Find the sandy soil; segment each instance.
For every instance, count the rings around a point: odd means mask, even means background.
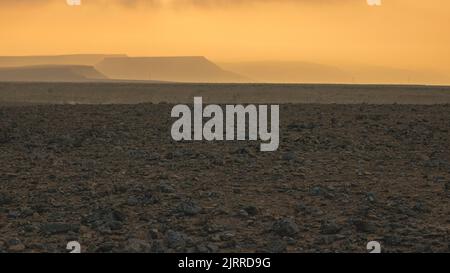
[[[281,145],[278,152],[261,154],[258,142],[175,143],[170,136],[170,104],[142,104],[133,105],[55,105],[0,107],[0,252],[65,252],[67,241],[76,240],[81,243],[83,251],[94,252],[326,252],[366,252],[367,241],[378,240],[384,252],[450,252],[450,153],[450,105],[338,105],[294,104],[281,106]],[[53,85],[39,84],[34,91],[29,85],[2,85],[2,101],[22,102],[25,94],[35,102],[63,101],[80,90],[86,95],[90,89],[67,85],[61,94]],[[448,92],[415,90],[411,96],[419,98],[421,103],[448,99]],[[369,99],[360,91],[354,91],[358,94],[352,102]],[[343,90],[339,101],[347,102],[349,90]],[[376,101],[386,100],[383,94],[369,98]],[[328,97],[316,96],[310,100],[330,101]],[[120,100],[130,102],[138,98],[123,96]],[[76,94],[72,99],[81,100],[84,95]],[[123,92],[120,87],[114,87],[112,92]],[[401,98],[403,90],[391,97]],[[430,100],[429,94],[440,93]],[[150,93],[143,97],[155,99]]]

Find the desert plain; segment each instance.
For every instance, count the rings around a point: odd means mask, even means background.
[[[0,83],[0,252],[67,252],[66,246],[69,241],[79,241],[83,252],[327,252],[368,252],[366,246],[369,241],[379,241],[383,252],[450,252],[450,88],[438,86],[349,85],[217,84],[187,84],[112,82],[70,83],[5,83]],[[259,152],[259,142],[240,141],[222,142],[174,142],[169,134],[173,120],[169,115],[174,104],[191,103],[194,96],[203,96],[205,103],[280,103],[280,148],[272,153]]]

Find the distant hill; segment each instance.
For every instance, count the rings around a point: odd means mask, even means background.
[[[450,82],[450,77],[446,75],[433,71],[423,70],[404,69],[380,66],[357,65],[353,65],[345,68],[353,77],[355,83],[375,83],[398,84],[444,84]]]
[[[92,66],[78,65],[45,65],[41,66],[32,66],[18,67],[0,68],[0,81],[16,81],[27,82],[31,81],[42,82],[80,82],[87,81],[108,80],[105,76],[99,72]]]
[[[449,84],[450,76],[432,71],[396,68],[370,65],[351,64],[329,65],[298,61],[267,61],[224,63],[217,65],[206,58],[201,56],[157,57],[129,57],[124,54],[78,54],[74,55],[40,56],[0,56],[0,81],[100,81],[135,81],[158,82],[231,83],[259,82],[272,83],[310,83],[401,84]]]
[[[75,54],[73,55],[66,55],[44,56],[0,56],[0,67],[20,67],[24,66],[45,65],[94,65],[101,61],[105,58],[110,57],[124,57],[127,55],[119,54],[115,55],[109,54]]]
[[[269,61],[267,62],[250,62],[228,63],[220,63],[221,67],[238,73],[261,82],[282,83],[340,83],[373,84],[444,84],[450,82],[450,77],[433,71],[421,70],[412,70],[380,66],[362,65],[348,65],[332,66],[320,64],[304,62],[295,62]]]
[[[113,79],[130,80],[151,80],[181,82],[206,82],[211,83],[248,82],[249,80],[235,73],[224,70],[204,57],[198,56],[190,57],[112,57],[106,58],[95,66],[100,72]]]
[[[352,78],[350,74],[336,67],[319,64],[304,62],[263,61],[259,61],[255,62],[223,63],[219,64],[226,69],[236,72],[240,74],[261,82],[282,83],[336,83],[351,82]]]

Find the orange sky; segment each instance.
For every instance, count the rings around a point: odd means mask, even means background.
[[[365,0],[171,0],[84,0],[81,7],[70,7],[62,0],[0,0],[0,55],[21,55],[87,53],[125,53],[131,56],[151,55],[203,55],[215,61],[287,60],[298,61],[310,61],[331,64],[355,63],[390,66],[399,68],[428,69],[450,74],[450,0],[383,0],[382,7],[369,7]]]

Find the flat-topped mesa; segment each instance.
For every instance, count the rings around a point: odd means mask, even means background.
[[[81,65],[35,65],[37,66],[14,67],[5,68],[0,66],[0,81],[8,82],[9,81],[14,82],[18,81],[23,82],[80,82],[91,81],[108,80],[105,76],[96,70],[93,66]]]
[[[203,56],[180,56],[178,57],[112,57],[106,58],[97,64],[96,67],[99,71],[111,78],[125,80],[151,80],[181,82],[212,82],[215,83],[244,82],[249,80],[237,74],[224,70]]]

